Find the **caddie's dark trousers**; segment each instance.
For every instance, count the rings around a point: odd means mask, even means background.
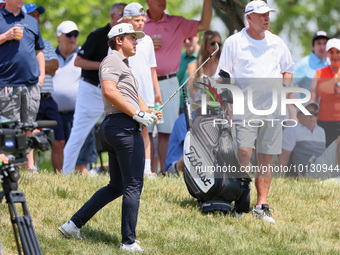
[[[138,123],[126,114],[121,113],[119,114],[113,114],[106,116],[100,127],[100,138],[104,148],[109,152],[109,161],[110,181],[108,185],[97,191],[71,219],[75,224],[79,228],[86,224],[87,221],[104,206],[123,194],[121,231],[122,233],[122,244],[132,244],[136,237],[135,232],[138,214],[140,197],[143,185],[144,163],[145,159],[144,144],[142,136],[140,132]]]

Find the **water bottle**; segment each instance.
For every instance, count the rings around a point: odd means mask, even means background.
[[[155,105],[154,109],[157,111],[158,111],[159,107],[160,109],[161,104],[157,102]],[[162,118],[158,120],[158,124],[160,124],[164,123],[164,118],[162,115]],[[163,113],[163,110],[160,111]]]

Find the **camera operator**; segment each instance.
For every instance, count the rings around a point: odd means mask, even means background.
[[[1,167],[3,163],[6,164],[8,164],[8,159],[4,154],[0,154],[0,165]],[[0,240],[0,255],[2,255],[2,248],[1,237]]]

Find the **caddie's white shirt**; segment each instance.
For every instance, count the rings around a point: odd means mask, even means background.
[[[215,77],[218,77],[220,69],[230,72],[235,79],[236,84],[243,92],[245,99],[245,115],[234,115],[232,119],[249,119],[253,118],[268,119],[280,117],[280,102],[278,99],[278,105],[274,113],[261,116],[254,116],[248,109],[247,105],[248,89],[252,88],[252,104],[256,110],[266,110],[271,108],[273,104],[273,95],[274,87],[278,92],[277,98],[279,99],[282,86],[282,73],[293,73],[294,69],[294,63],[288,48],[282,40],[277,36],[268,31],[265,32],[265,38],[261,40],[254,40],[245,31],[249,28],[244,28],[242,31],[229,37],[225,42],[222,50],[219,63]]]
[[[149,106],[154,106],[155,104],[154,99],[155,101],[154,91],[151,73],[151,68],[157,66],[156,61],[154,46],[151,37],[147,35],[146,36],[137,40],[138,43],[136,47],[136,54],[133,56],[128,58],[130,67],[133,74],[139,84],[139,92],[145,103]],[[108,55],[112,51],[109,47]]]

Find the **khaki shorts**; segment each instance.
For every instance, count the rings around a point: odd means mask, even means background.
[[[238,148],[243,147],[247,147],[255,149],[255,141],[256,143],[256,153],[268,154],[273,155],[277,154],[281,154],[282,150],[282,128],[279,121],[271,121],[263,120],[258,122],[252,121],[250,126],[247,122],[238,124],[233,123],[234,136],[236,136],[236,142]]]
[[[180,95],[178,92],[167,104],[163,109],[163,111],[164,123],[160,124],[157,124],[157,129],[159,133],[171,134],[174,124],[177,119],[179,115]],[[178,88],[179,86],[178,77],[174,77],[172,78],[160,81],[159,80],[159,84],[162,96],[163,103],[165,103],[170,97]],[[154,124],[152,124],[148,130],[151,134],[154,128]]]
[[[17,120],[24,123],[29,123],[34,122],[39,108],[41,87],[40,83],[30,86],[10,87],[0,87],[0,96],[1,100],[0,105],[1,115],[9,119],[13,120]]]

